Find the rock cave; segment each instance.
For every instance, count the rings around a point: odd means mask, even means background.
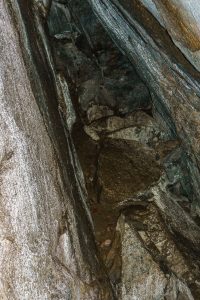
[[[1,43],[0,48],[0,133],[0,300],[43,300],[47,299],[72,300],[196,300],[200,299],[200,58],[200,3],[196,0],[40,0],[2,0],[0,4]]]

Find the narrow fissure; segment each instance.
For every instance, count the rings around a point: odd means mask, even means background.
[[[171,300],[172,286],[176,286],[177,299],[182,299],[180,295],[185,294],[190,295],[190,290],[197,298],[200,294],[198,283],[200,278],[199,263],[196,259],[195,252],[199,245],[193,239],[198,233],[198,227],[191,215],[191,203],[193,192],[185,159],[185,153],[179,139],[171,135],[156,121],[152,107],[152,100],[150,92],[128,59],[122,54],[103,28],[86,1],[75,0],[66,2],[53,1],[48,18],[49,33],[57,69],[67,80],[76,115],[71,134],[84,176],[88,195],[87,199],[94,224],[96,242],[100,255],[118,299],[123,296],[122,286],[128,290],[130,285],[140,286],[140,276],[151,273],[154,278],[164,282],[164,294]],[[181,227],[175,217],[185,218],[188,227],[193,228],[194,237],[187,236],[187,229]],[[193,241],[193,252],[189,253],[189,243],[190,237]],[[179,235],[183,237],[183,245],[177,241]],[[169,207],[169,211],[165,213],[165,207]]]

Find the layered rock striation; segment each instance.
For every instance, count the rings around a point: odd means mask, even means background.
[[[0,125],[1,136],[0,145],[0,291],[1,299],[115,299],[130,300],[169,299],[175,300],[200,298],[200,221],[200,151],[199,103],[200,98],[199,53],[199,1],[115,0],[51,0],[11,1],[2,0],[0,7],[1,41],[0,54]]]

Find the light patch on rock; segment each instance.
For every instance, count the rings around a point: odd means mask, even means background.
[[[162,271],[158,263],[154,261],[154,259],[146,248],[135,229],[130,224],[126,222],[123,216],[121,216],[118,222],[118,229],[121,233],[122,249],[122,282],[121,291],[123,300],[144,300],[165,299],[176,300],[179,294],[189,300],[194,300],[194,299],[187,285],[174,275],[166,274]]]
[[[165,138],[165,134],[160,129],[158,125],[154,119],[142,111],[136,112],[123,117],[115,116],[111,116],[94,122],[89,125],[84,127],[85,132],[93,139],[98,142],[102,135],[110,138],[137,141],[145,145],[159,142],[157,141]]]

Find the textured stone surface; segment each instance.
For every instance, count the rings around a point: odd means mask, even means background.
[[[59,117],[59,110],[51,110],[54,102],[63,92],[66,96],[61,99],[67,99],[66,85],[53,71],[51,63],[51,51],[45,53],[44,45],[48,48],[40,22],[36,15],[34,16],[38,26],[34,36],[38,38],[38,44],[45,57],[46,65],[37,64],[39,54],[30,42],[29,37],[24,30],[19,8],[16,2],[8,7],[7,1],[1,1],[0,6],[1,39],[0,102],[0,122],[1,126],[0,157],[0,183],[1,187],[0,212],[1,217],[0,234],[0,245],[1,249],[0,262],[0,274],[1,279],[0,294],[2,299],[78,299],[103,299],[112,297],[110,288],[100,288],[95,284],[103,274],[96,254],[89,214],[85,201],[84,182],[70,143],[70,138],[64,135],[64,127],[58,127],[63,123]],[[52,88],[49,95],[39,70],[39,68],[47,68],[49,77],[45,74],[45,83],[51,78],[50,85],[59,88],[59,96]],[[23,5],[23,13],[27,15],[32,13],[31,4]],[[64,119],[71,110],[61,111]],[[77,215],[79,209],[82,210],[81,221]],[[34,21],[26,29],[31,31],[31,26],[35,27]],[[47,104],[50,99],[51,105],[42,106],[42,101]],[[95,261],[91,265],[86,257]],[[34,90],[34,82],[40,83]],[[67,156],[67,164],[61,159]],[[84,228],[85,239],[80,231]],[[29,46],[24,50],[23,45]],[[31,65],[34,60],[35,65]]]
[[[99,139],[107,137],[119,139],[130,140],[137,141],[145,145],[151,145],[156,144],[159,140],[163,140],[167,138],[153,118],[147,114],[141,111],[139,111],[125,116],[124,117],[114,116],[102,119],[85,126],[84,127],[85,132],[95,140],[99,140]]]
[[[93,13],[87,2],[82,2],[75,0],[68,3],[67,7],[54,1],[52,8],[52,14],[55,10],[54,6],[62,7],[62,11],[66,10],[66,14],[70,13],[68,26],[71,30],[65,38],[63,33],[66,29],[65,22],[60,22],[63,17],[63,12],[57,10],[57,17],[53,15],[49,14],[49,28],[52,33],[52,28],[57,29],[57,18],[59,18],[59,22],[60,30],[54,35],[55,41],[53,43],[57,66],[62,72],[67,73],[69,78],[74,83],[71,87],[74,91],[78,99],[77,104],[80,116],[83,121],[89,123],[96,119],[109,115],[114,115],[113,109],[120,114],[125,114],[142,108],[149,109],[150,105],[150,96],[149,91],[145,84],[142,82],[134,68],[127,59],[112,42],[100,23]],[[97,106],[101,106],[101,110],[96,110]],[[58,35],[60,36],[58,42]]]
[[[161,172],[160,168],[155,158],[155,152],[150,149],[144,147],[139,143],[133,141],[113,139],[107,139],[104,143],[100,153],[99,160],[98,176],[102,190],[101,198],[103,202],[118,202],[130,197],[136,192],[143,190],[159,179]]]
[[[115,288],[119,299],[152,299],[168,297],[170,299],[177,299],[177,297],[186,297],[186,299],[194,299],[191,292],[198,298],[199,294],[198,286],[199,276],[199,263],[196,259],[199,251],[200,230],[187,212],[190,204],[188,199],[182,195],[181,182],[185,179],[180,169],[174,170],[170,169],[170,162],[174,162],[173,168],[177,169],[174,161],[179,158],[180,146],[178,141],[163,141],[158,138],[156,145],[150,144],[145,148],[142,143],[120,139],[102,139],[98,143],[88,137],[80,139],[81,134],[76,139],[76,145],[86,178],[94,223],[97,241],[110,278]],[[94,122],[93,126],[100,135],[117,127],[121,128],[131,121],[135,124],[136,128],[140,133],[142,123],[152,119],[144,114],[138,112],[128,118],[111,117],[106,120]],[[161,174],[161,169],[158,164],[163,164],[167,166],[166,170],[170,179],[165,175],[158,181]],[[126,218],[119,221],[115,232],[115,228],[120,212]],[[137,195],[137,191],[143,191],[151,187],[147,192]]]
[[[191,124],[194,120],[194,113],[198,117],[198,95],[192,92],[194,88],[193,77],[198,81],[198,75],[170,40],[165,31],[137,1],[120,1],[123,7],[116,1],[88,1],[94,9],[97,16],[114,41],[136,67],[138,72],[151,91],[154,107],[152,124],[151,117],[145,118],[144,124],[134,123],[131,115],[123,116],[111,116],[95,121],[84,127],[87,134],[95,140],[94,144],[99,145],[95,162],[98,173],[94,172],[95,178],[94,184],[98,183],[97,195],[98,203],[92,204],[92,208],[97,238],[100,242],[104,259],[111,279],[120,299],[154,299],[158,298],[181,299],[198,299],[199,295],[198,283],[199,279],[199,262],[195,260],[198,255],[199,227],[192,218],[198,211],[198,198],[199,188],[196,178],[199,178],[196,167],[197,163],[198,144],[194,145],[194,128]],[[150,152],[155,153],[155,159],[166,169],[167,175],[164,180],[167,186],[164,193],[160,189],[160,184],[156,188],[155,205],[148,205],[143,198],[148,199],[147,195],[141,195],[139,199],[134,200],[135,187],[145,183],[146,168],[153,170],[152,165],[148,165],[150,156],[146,156],[140,147],[141,161],[137,155],[138,151],[129,146],[128,139],[134,139],[153,148]],[[127,217],[124,236],[128,235],[127,242],[113,236],[113,224],[121,210]],[[156,140],[152,143],[154,132],[151,137],[151,123],[159,132],[159,123],[164,133],[164,142],[161,135],[156,136]],[[106,148],[106,136],[123,139],[110,142],[112,146]],[[155,5],[151,9],[162,23],[158,10]],[[139,282],[145,267],[147,271],[143,278],[145,285]],[[129,227],[133,229],[133,244],[129,245],[131,238]],[[111,248],[104,247],[107,239],[112,241]],[[117,206],[118,214],[112,211],[114,202]],[[138,260],[139,253],[143,253],[144,260]],[[119,151],[117,143],[125,145]],[[133,161],[139,163],[139,169],[134,165]],[[138,281],[134,270],[138,270]],[[142,116],[144,112],[135,113]],[[132,168],[128,165],[132,161]],[[133,267],[129,268],[133,261]],[[120,270],[123,270],[120,277]]]
[[[11,1],[3,0],[0,4],[1,45],[0,50],[0,130],[1,134],[0,149],[0,298],[5,299],[114,299],[170,299],[175,300],[200,298],[200,272],[199,249],[200,242],[199,213],[199,168],[200,164],[199,147],[199,101],[200,96],[199,73],[199,5],[196,0],[164,1],[150,0],[96,0],[80,1],[53,0]]]
[[[200,24],[199,26],[200,18],[200,5],[198,1],[194,0],[187,1],[185,0],[178,1],[176,0],[166,1],[165,3],[160,1],[154,0],[153,3],[146,1],[142,1],[153,14],[159,21],[167,30],[176,45],[199,72],[200,70],[200,62],[199,64],[200,56],[200,45],[199,41],[200,35]]]
[[[121,218],[118,227],[121,233],[122,247],[122,299],[153,299],[177,299],[180,294],[187,299],[194,299],[186,284],[182,282],[175,276],[164,272],[159,264],[151,254],[148,248],[144,246],[144,242],[135,228],[128,222]],[[176,259],[178,259],[178,255],[176,253]]]
[[[89,2],[107,30],[118,45],[126,54],[135,66],[139,74],[149,87],[153,96],[154,110],[154,115],[165,127],[169,135],[173,138],[178,136],[183,144],[184,150],[187,154],[188,169],[191,162],[199,165],[199,98],[200,92],[199,79],[199,75],[182,56],[181,52],[177,51],[176,46],[172,45],[160,27],[152,20],[150,15],[145,13],[137,2],[125,1],[119,1],[123,4],[123,8],[117,1],[110,1],[104,2],[90,0]],[[199,213],[198,203],[199,193],[194,173],[190,168],[190,179],[194,189],[195,196],[193,200],[193,204],[197,213]],[[128,13],[125,9],[130,9]],[[148,17],[148,22],[145,21]]]

